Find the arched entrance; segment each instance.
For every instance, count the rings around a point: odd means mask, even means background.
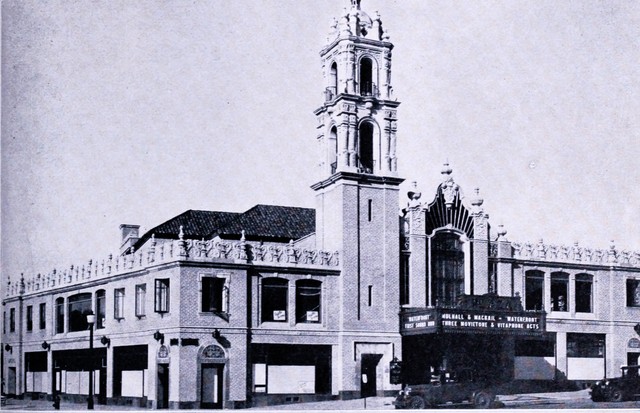
[[[203,348],[199,355],[200,375],[200,408],[211,409],[222,409],[224,397],[223,393],[224,369],[227,357],[223,348],[217,345],[213,344]]]

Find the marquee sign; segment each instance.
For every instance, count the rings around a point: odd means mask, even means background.
[[[525,335],[542,335],[545,331],[545,317],[543,312],[523,311],[508,311],[477,309],[463,309],[437,308],[412,309],[401,313],[401,334],[406,335],[441,333],[473,333],[496,334]]]

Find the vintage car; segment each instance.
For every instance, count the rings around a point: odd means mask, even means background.
[[[478,408],[490,408],[493,404],[495,399],[495,395],[484,381],[475,379],[473,372],[469,369],[456,372],[443,372],[439,375],[433,376],[431,382],[427,384],[409,385],[405,387],[401,390],[393,403],[396,409],[422,409],[450,403],[463,403],[467,402]]]
[[[631,400],[640,397],[640,366],[621,366],[622,377],[604,379],[597,382],[591,387],[591,397],[594,402],[609,401],[618,402],[626,400]]]

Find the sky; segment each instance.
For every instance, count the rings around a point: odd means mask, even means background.
[[[143,232],[189,209],[243,211],[258,203],[314,207],[316,121],[312,112],[323,103],[323,84],[319,53],[326,43],[332,17],[338,17],[349,0],[171,0],[127,0],[67,1],[3,0],[2,5],[2,99],[1,200],[2,276],[17,279],[20,273],[36,274],[102,259],[119,248],[119,224],[139,224]],[[403,195],[416,180],[426,202],[430,202],[441,179],[442,162],[449,160],[454,178],[469,198],[478,186],[492,225],[504,224],[508,240],[572,244],[607,249],[611,240],[621,249],[640,251],[640,1],[488,1],[362,0],[362,8],[370,14],[378,10],[394,44],[392,82],[398,101],[398,167]]]

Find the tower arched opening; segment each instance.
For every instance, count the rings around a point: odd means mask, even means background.
[[[369,122],[364,122],[359,126],[358,141],[358,168],[361,172],[368,173],[373,173],[375,165],[374,154],[374,125]]]
[[[373,63],[371,59],[367,57],[361,59],[359,67],[360,71],[359,75],[360,83],[360,94],[363,96],[374,96],[373,70]]]

